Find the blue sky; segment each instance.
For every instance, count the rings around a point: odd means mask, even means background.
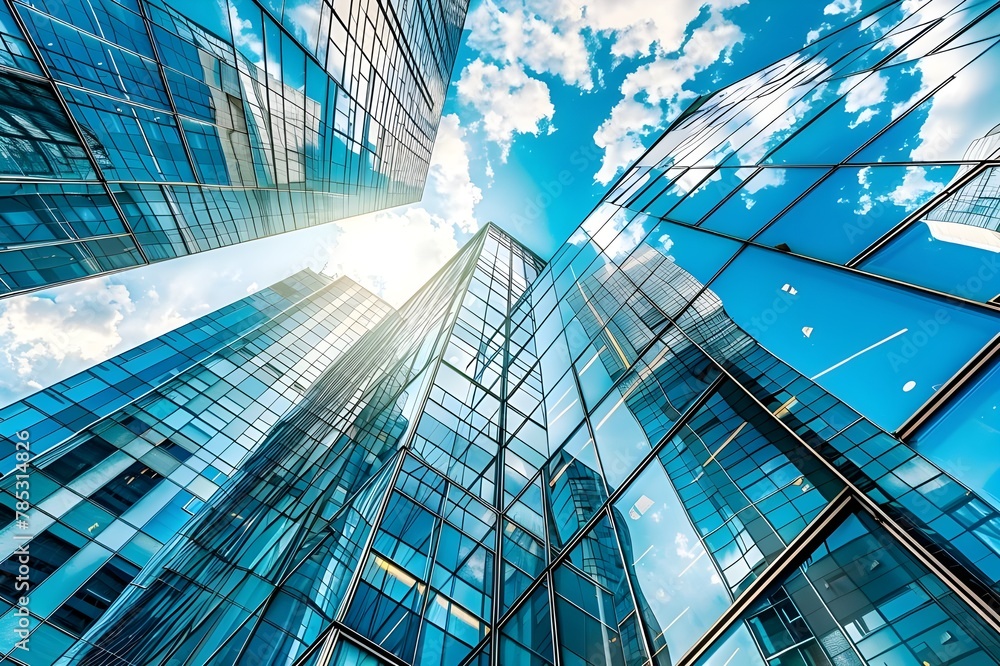
[[[786,0],[668,0],[653,3],[648,0],[473,0],[456,66],[422,203],[138,269],[3,301],[0,309],[0,405],[9,403],[306,267],[351,276],[398,306],[485,222],[494,220],[546,258],[565,240],[619,175],[693,98],[741,78],[852,19],[863,9],[861,0],[797,3],[792,13]]]
[[[466,30],[445,112],[456,114],[472,132],[468,140],[473,181],[483,189],[483,198],[476,208],[477,218],[499,223],[544,257],[550,256],[596,204],[623,168],[635,160],[697,94],[710,92],[743,77],[800,48],[810,39],[829,32],[876,3],[846,2],[807,2],[788,13],[788,3],[774,0],[705,2],[681,0],[653,3],[640,0],[591,2],[586,6],[559,0],[514,3],[490,0],[473,1]],[[504,95],[477,105],[471,94],[470,72],[482,72]],[[503,141],[490,141],[481,107],[497,111],[506,122],[498,123]],[[528,35],[520,49],[504,36],[511,34]],[[504,163],[503,148],[509,144],[509,156]],[[523,71],[528,83],[517,76]]]

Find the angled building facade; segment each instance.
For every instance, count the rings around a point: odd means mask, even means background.
[[[233,473],[85,628],[74,634],[50,617],[51,608],[29,612],[51,663],[99,665],[291,664],[295,666],[785,666],[989,666],[1000,662],[1000,537],[997,309],[989,192],[997,114],[991,82],[1000,48],[1000,7],[933,0],[925,3],[884,3],[777,64],[694,103],[614,187],[547,264],[494,225],[487,225],[402,308],[389,314],[337,359],[265,434]],[[15,663],[49,663],[8,645],[6,658]],[[10,609],[0,625],[14,628],[18,609]],[[47,458],[37,459],[33,474],[46,475]],[[97,582],[79,588],[103,596]]]
[[[243,345],[266,335],[279,335],[285,345],[297,345],[296,353],[304,358],[314,344],[313,357],[328,356],[327,362],[346,348],[365,328],[381,318],[390,307],[347,278],[335,280],[307,269],[230,305],[223,307],[1,409],[0,418],[5,434],[0,455],[2,473],[8,473],[15,465],[16,437],[6,435],[25,430],[31,431],[36,454],[46,451],[96,421],[125,406],[220,351],[238,342]],[[334,337],[320,327],[311,335],[304,321],[327,321],[334,330]],[[351,320],[354,307],[363,328],[337,328]],[[285,329],[269,334],[277,319]],[[263,338],[257,345],[272,345],[274,340]],[[304,393],[307,382],[295,388],[300,393]]]
[[[882,4],[843,29],[730,87],[698,99],[617,183],[528,291],[539,326],[533,343],[540,352],[541,388],[528,390],[545,404],[547,441],[555,446],[584,419],[567,444],[600,464],[609,499],[593,516],[555,491],[566,482],[565,460],[541,470],[540,481],[558,540],[578,549],[597,537],[608,520],[615,526],[622,570],[633,588],[629,603],[612,603],[614,586],[594,580],[602,608],[590,590],[571,600],[560,569],[577,563],[573,550],[534,582],[535,593],[481,650],[480,663],[769,665],[778,664],[993,664],[999,662],[997,458],[997,249],[994,173],[998,165],[994,87],[1000,19],[994,6],[929,2]],[[644,629],[630,651],[625,625],[635,615]],[[517,388],[507,401],[508,414],[527,410]],[[549,611],[552,627],[527,621]]]
[[[90,627],[135,575],[200,507],[238,470],[273,424],[294,407],[328,365],[392,310],[390,306],[347,278],[332,279],[306,270],[1,410],[0,424],[8,434],[0,493],[3,515],[0,601],[7,612],[18,603],[17,583],[19,552],[31,553],[30,583],[38,609],[37,646],[27,663],[50,663],[59,655],[57,646]],[[18,467],[22,442],[29,441],[34,467],[26,496]],[[33,510],[18,504],[30,496]]]
[[[0,186],[0,297],[269,236],[420,199],[468,2],[339,2],[312,0],[297,2],[138,0],[19,2],[0,4]]]

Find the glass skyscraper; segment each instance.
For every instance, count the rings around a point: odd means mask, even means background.
[[[414,201],[420,198],[468,4],[467,0],[374,2],[369,0],[209,1],[150,0],[15,0],[0,7],[0,297],[242,242]]]
[[[391,308],[348,278],[332,279],[305,269],[291,277],[149,341],[0,410],[4,433],[0,450],[0,473],[6,473],[14,467],[17,439],[12,434],[22,430],[31,430],[35,452],[47,450],[83,428],[131,402],[227,347],[237,345],[244,347],[254,340],[253,355],[277,342],[290,348],[283,353],[312,363],[310,374],[293,388],[301,394],[325,364]],[[360,321],[361,328],[343,328],[353,319]]]
[[[1000,54],[1000,10],[989,2],[889,2],[745,80],[694,101],[638,163],[628,170],[548,263],[490,223],[400,309],[390,312],[336,359],[245,453],[226,480],[142,563],[109,541],[105,568],[51,567],[68,581],[55,598],[71,595],[76,625],[69,625],[43,583],[31,593],[30,624],[44,657],[6,645],[11,662],[110,665],[290,664],[297,666],[987,666],[1000,663],[1000,446],[996,248],[1000,245],[990,187],[998,157],[996,87],[990,85]],[[61,470],[75,461],[62,444],[31,463],[31,485],[82,497],[83,487]],[[102,420],[124,424],[96,455],[110,460],[172,417],[150,404],[136,433],[115,413]],[[60,520],[60,535],[34,531],[32,557],[62,563],[59,538],[85,540],[85,526]],[[152,481],[137,477],[120,496],[139,498]],[[16,629],[19,607],[0,615],[0,631]],[[206,407],[225,398],[195,391],[191,399]],[[13,477],[2,488],[14,506]]]
[[[16,602],[17,550],[25,547],[33,558],[31,581],[45,597],[49,626],[40,626],[35,656],[28,663],[46,663],[62,641],[87,629],[148,561],[242,464],[272,425],[295,406],[320,374],[355,341],[391,311],[386,303],[347,278],[332,279],[306,270],[0,410],[0,420],[6,437],[3,445],[2,553],[0,602],[6,611]],[[18,483],[17,433],[31,433],[31,451],[45,471],[32,479],[30,492],[35,508],[29,520],[31,540],[16,522]]]

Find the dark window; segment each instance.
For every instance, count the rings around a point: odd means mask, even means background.
[[[67,484],[81,474],[109,456],[118,449],[99,436],[93,436],[60,456],[55,460],[43,468],[44,472],[53,479],[63,485]]]
[[[137,502],[154,487],[161,482],[163,477],[140,462],[136,462],[115,479],[109,482],[91,496],[91,500],[117,516],[120,515]]]
[[[150,429],[150,426],[140,419],[131,415],[121,420],[121,424],[137,435],[142,434]]]
[[[103,566],[71,597],[50,616],[51,623],[78,635],[82,634],[93,625],[117,598],[138,573],[139,569],[118,557],[114,557]]]
[[[194,454],[182,446],[169,439],[165,439],[156,446],[165,451],[178,460],[184,462]]]

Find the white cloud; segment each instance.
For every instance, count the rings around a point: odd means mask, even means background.
[[[52,295],[29,295],[7,300],[0,308],[0,343],[4,349],[3,364],[5,368],[0,374],[0,395],[20,396],[49,384],[48,378],[59,374],[59,368],[66,364],[84,367],[104,359],[122,340],[119,327],[125,317],[135,310],[129,290],[121,284],[114,284],[107,278],[76,283]]]
[[[858,205],[854,210],[854,214],[860,216],[866,215],[873,209],[874,205],[871,195],[866,193],[860,196],[858,200]]]
[[[835,0],[824,7],[824,15],[833,15],[846,14],[850,16],[854,16],[860,13],[862,9],[862,0]]]
[[[255,62],[258,66],[262,63],[264,54],[264,45],[253,23],[249,20],[240,16],[236,7],[227,0],[218,0],[220,7],[224,13],[228,13],[235,45],[241,52],[254,56]]]
[[[854,113],[877,105],[885,101],[887,89],[887,79],[878,71],[866,76],[856,85],[853,78],[844,81],[838,90],[838,95],[846,93],[845,104],[845,112]]]
[[[547,73],[561,78],[568,84],[587,90],[592,88],[590,52],[581,28],[584,24],[583,9],[564,2],[525,2],[520,7],[515,3],[506,3],[503,8],[491,0],[486,0],[468,16],[466,27],[470,30],[468,44],[489,58],[503,65],[517,64],[539,74]]]
[[[859,113],[856,119],[849,124],[849,129],[854,129],[863,124],[869,122],[872,118],[880,112],[876,109],[866,108]]]
[[[906,172],[902,183],[887,195],[895,205],[910,209],[915,208],[926,201],[930,196],[942,190],[944,186],[940,183],[928,180],[926,170],[922,167],[915,167],[911,166],[906,168]]]
[[[317,271],[324,264],[314,255],[301,250],[312,245],[304,238],[316,229],[300,234],[290,234],[198,254],[131,270],[114,276],[89,279],[40,292],[7,298],[0,305],[0,375],[0,407],[70,376],[257,290],[257,285],[239,266],[254,265],[254,278],[269,285],[308,265]]]
[[[61,358],[68,353],[76,353],[86,359],[96,358],[120,341],[117,328],[126,313],[134,309],[128,289],[122,285],[112,284],[106,279],[78,283],[74,288],[51,299],[35,296],[12,300],[0,316],[1,334],[12,336],[16,343],[30,342],[32,346],[39,345],[51,349],[54,357]]]
[[[972,142],[986,133],[996,122],[993,111],[1000,102],[1000,89],[996,86],[984,85],[982,80],[1000,65],[1000,55],[991,49],[966,68],[967,62],[981,51],[981,46],[973,45],[922,58],[914,65],[921,77],[921,90],[918,94],[926,93],[958,71],[956,77],[935,95],[919,134],[919,141],[909,155],[916,161],[939,161],[945,159],[960,159]]]
[[[473,232],[480,226],[474,216],[474,208],[482,200],[482,191],[471,181],[469,155],[465,129],[461,127],[459,117],[453,113],[442,117],[431,159],[427,184],[422,206],[429,208],[464,232]]]
[[[879,109],[873,108],[885,101],[888,88],[888,79],[877,72],[867,75],[858,82],[856,77],[851,77],[843,81],[836,94],[842,95],[846,94],[844,111],[849,114],[858,113],[857,117],[849,124],[850,129],[854,129],[862,124],[867,123],[879,113]]]
[[[698,18],[704,6],[719,11],[742,4],[744,0],[735,1],[707,2],[703,0],[675,0],[671,2],[650,3],[646,0],[620,0],[616,2],[593,2],[588,5],[585,15],[597,31],[612,38],[611,54],[617,57],[634,57],[652,54],[664,56],[675,51],[684,41],[686,31],[690,23]]]
[[[819,93],[803,98],[803,91],[800,85],[811,78],[822,77],[826,67],[823,61],[805,63],[800,55],[793,55],[781,61],[779,65],[796,73],[792,76],[782,77],[782,84],[776,88],[769,84],[770,93],[747,103],[738,116],[730,122],[730,127],[740,127],[728,137],[724,143],[711,154],[713,159],[720,159],[734,149],[738,149],[740,164],[751,165],[758,163],[768,152],[781,143],[806,116],[819,97]],[[742,84],[744,90],[758,90],[766,83],[771,83],[771,75],[761,74]],[[781,71],[776,68],[770,71]]]
[[[872,172],[872,167],[868,166],[860,169],[857,176],[859,184],[863,186],[866,190],[870,188],[871,182],[870,184],[869,177]]]
[[[594,140],[598,147],[604,150],[601,167],[595,176],[595,180],[606,185],[615,177],[619,170],[632,163],[642,155],[645,150],[643,139],[651,132],[660,127],[663,121],[663,112],[658,108],[632,98],[622,99],[612,110],[610,117],[600,126],[594,136]]]
[[[620,207],[606,202],[601,202],[583,221],[575,230],[567,242],[574,245],[582,245],[601,233],[602,228],[610,223],[614,225],[620,230],[624,224],[624,213]],[[642,182],[649,179],[647,174],[641,177]]]
[[[805,45],[807,45],[819,39],[823,32],[830,30],[832,28],[831,24],[824,22],[816,29],[810,30],[807,34]]]
[[[598,48],[608,47],[617,67],[626,59],[655,57],[657,61],[669,59],[685,41],[690,25],[701,17],[706,7],[716,17],[709,30],[699,29],[687,42],[687,53],[681,62],[705,60],[709,65],[732,46],[721,41],[733,37],[729,24],[717,20],[718,12],[743,4],[748,0],[672,0],[668,2],[651,3],[646,0],[591,1],[577,4],[568,0],[517,0],[500,4],[494,0],[485,0],[469,16],[467,23],[470,33],[467,44],[479,51],[479,69],[488,63],[546,85],[534,76],[548,75],[587,92],[603,82],[603,73],[595,66],[594,56]],[[605,149],[607,166],[602,168],[600,179],[606,183],[616,168],[637,157],[637,139],[661,126],[664,114],[654,101],[643,115],[626,96],[599,132],[599,145]],[[539,133],[532,121],[551,120],[539,96],[531,110],[522,110],[519,105],[507,104],[491,109],[486,103],[475,106],[481,113],[493,112],[484,122],[495,130],[488,138],[500,145],[505,154],[517,133]],[[650,125],[639,125],[634,132],[625,131],[623,124],[639,117]],[[507,131],[521,122],[529,131]],[[524,117],[508,120],[508,111]],[[477,90],[467,87],[468,96],[473,96]]]
[[[755,165],[797,128],[815,105],[824,102],[824,87],[814,90],[807,82],[822,77],[828,68],[821,59],[806,63],[800,55],[793,55],[727,89],[722,95],[736,101],[729,110],[725,126],[701,141],[688,143],[684,156],[690,163],[717,164],[737,151],[738,164]],[[778,186],[785,182],[785,170],[771,168],[751,179],[740,193],[748,210],[755,204],[752,194],[766,187]],[[669,140],[673,133],[657,143],[641,161],[644,166],[656,165],[671,154],[678,142]],[[642,151],[641,132],[632,132],[633,145],[628,147],[637,154]],[[613,176],[615,172],[609,158],[604,176]],[[747,91],[759,91],[763,89],[768,93],[748,96]],[[713,98],[705,108],[709,109],[721,98]],[[636,109],[643,109],[638,99],[633,99]],[[740,174],[741,179],[749,176],[750,170]],[[616,111],[628,109],[626,105],[619,105]],[[675,134],[681,137],[686,136],[683,130]],[[626,144],[619,142],[616,147],[620,149]]]
[[[782,168],[766,168],[750,179],[741,190],[748,195],[752,195],[768,187],[777,187],[783,185],[786,180],[786,170]]]
[[[320,3],[310,1],[294,6],[285,6],[285,17],[296,29],[297,37],[304,40],[309,49],[315,50],[317,46],[317,40],[319,32],[319,26],[321,18],[319,9]]]
[[[491,59],[501,63],[518,63],[536,73],[560,77],[566,83],[588,91],[593,85],[593,45],[603,38],[609,40],[611,55],[617,59],[672,54],[684,40],[689,24],[697,19],[704,8],[719,11],[743,4],[748,0],[672,0],[668,2],[651,3],[646,0],[619,0],[615,2],[600,0],[578,3],[567,0],[525,0],[503,3],[502,7],[493,0],[486,0],[469,15],[467,26],[470,30],[469,45]]]
[[[676,55],[658,57],[626,76],[621,89],[624,98],[613,108],[610,116],[598,129],[594,137],[595,143],[605,151],[601,167],[594,178],[603,185],[609,183],[620,170],[640,156],[644,150],[644,139],[653,131],[662,127],[669,118],[678,114],[684,102],[695,97],[695,93],[685,90],[683,86],[697,74],[722,58],[727,59],[735,46],[745,38],[740,28],[717,13],[712,13],[707,21],[695,29]]]
[[[542,81],[528,76],[523,68],[516,64],[500,66],[477,59],[466,66],[457,84],[457,91],[460,100],[476,109],[482,116],[482,127],[488,140],[497,143],[501,148],[501,160],[506,161],[512,143],[516,134],[531,134],[536,136],[544,131],[550,133],[555,130],[551,122],[555,110],[550,98],[548,86]]]

